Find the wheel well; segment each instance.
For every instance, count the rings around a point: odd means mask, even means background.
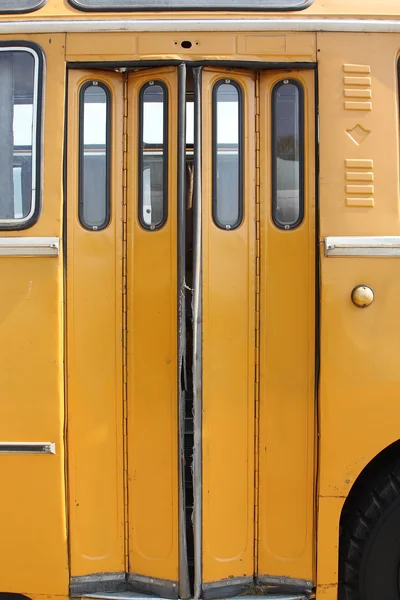
[[[370,461],[364,468],[358,476],[351,489],[347,497],[342,510],[340,522],[340,526],[343,526],[347,518],[351,516],[357,508],[361,499],[366,491],[372,487],[374,481],[382,470],[389,467],[392,463],[400,457],[400,439],[383,450]]]
[[[0,600],[32,600],[27,596],[24,595],[26,594],[18,594],[11,592],[0,592]]]

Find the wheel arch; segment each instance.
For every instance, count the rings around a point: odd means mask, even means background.
[[[371,460],[363,469],[359,474],[352,486],[342,508],[340,520],[340,526],[342,526],[344,521],[351,515],[358,505],[360,500],[368,489],[370,489],[372,483],[383,469],[388,466],[400,457],[400,440],[397,440],[382,450],[375,456]]]

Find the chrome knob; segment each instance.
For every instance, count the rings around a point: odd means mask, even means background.
[[[370,306],[374,300],[374,293],[372,289],[368,286],[364,285],[358,285],[352,290],[351,297],[353,302],[356,306],[360,308],[364,308]]]

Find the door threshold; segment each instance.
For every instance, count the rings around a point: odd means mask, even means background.
[[[156,598],[158,600],[169,600],[155,596],[137,593],[135,592],[111,592],[109,593],[101,593],[83,594],[75,597],[86,599],[111,600],[152,600]],[[307,597],[303,595],[293,594],[270,594],[266,595],[248,595],[232,597],[228,600],[307,600]],[[220,600],[226,600],[228,599],[222,598]]]

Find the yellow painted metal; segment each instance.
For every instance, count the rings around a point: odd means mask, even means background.
[[[238,32],[233,33],[221,32],[191,32],[178,35],[174,32],[137,34],[131,33],[89,33],[85,35],[72,33],[67,35],[66,55],[70,61],[104,60],[104,47],[108,48],[107,58],[112,61],[153,60],[164,60],[167,55],[170,60],[230,60],[276,62],[291,62],[295,61],[312,62],[316,61],[316,35],[312,33],[278,33]],[[189,41],[192,46],[186,48],[181,45],[182,41]]]
[[[122,394],[122,293],[121,289],[122,267],[122,159],[123,83],[120,75],[109,73],[71,70],[68,81],[67,234],[67,305],[68,439],[70,571],[72,577],[96,573],[124,572],[124,514]],[[93,80],[101,82],[109,88],[111,97],[111,221],[106,229],[98,231],[89,231],[82,226],[78,218],[79,103],[80,91],[83,85]]]
[[[1,292],[0,297],[1,330],[0,341],[1,371],[0,440],[18,442],[55,442],[56,455],[0,455],[2,490],[0,497],[1,563],[1,591],[57,595],[68,594],[68,564],[67,559],[64,454],[63,439],[64,426],[63,365],[63,254],[58,257],[0,257]],[[40,45],[46,55],[47,73],[45,89],[46,108],[44,122],[44,161],[43,206],[40,220],[32,227],[24,231],[1,231],[0,237],[62,236],[62,203],[64,103],[65,74],[64,59],[65,35],[54,35],[51,44],[47,35],[23,36]],[[3,42],[13,38],[3,37]]]
[[[128,396],[129,542],[129,571],[133,573],[176,582],[178,578],[178,482],[177,307],[177,119],[177,69],[170,67],[130,75],[128,89],[128,260],[127,268],[128,282]],[[168,218],[166,224],[158,230],[151,231],[143,229],[138,220],[138,138],[139,95],[141,87],[150,80],[163,81],[168,91]]]
[[[227,578],[253,575],[254,495],[254,358],[255,336],[255,135],[255,79],[253,74],[234,70],[205,70],[203,76],[203,355],[203,579],[205,583]],[[226,78],[237,82],[242,91],[244,136],[244,215],[242,225],[236,229],[228,231],[218,228],[212,221],[211,157],[212,139],[212,90],[215,83]]]
[[[319,449],[318,598],[333,600],[337,592],[339,523],[341,508],[356,478],[373,457],[399,438],[397,422],[398,406],[398,358],[400,351],[398,328],[399,317],[400,263],[397,258],[345,257],[324,257],[324,236],[339,235],[365,236],[400,235],[399,206],[399,160],[398,99],[396,67],[399,55],[400,35],[388,34],[318,34],[320,102],[320,183],[321,309],[321,368],[319,398],[320,440]],[[368,206],[349,204],[346,183],[349,174],[373,173],[373,203]],[[345,104],[346,76],[370,78],[359,89],[371,89],[372,106],[356,111],[348,109]],[[360,283],[368,285],[375,291],[375,301],[368,308],[360,310],[351,302],[351,290]],[[363,190],[354,197],[371,198],[371,190]]]
[[[260,114],[261,228],[260,375],[259,498],[259,575],[283,576],[312,581],[313,577],[315,465],[315,452],[314,348],[315,326],[315,140],[314,72],[293,70],[289,73],[265,72],[261,75],[260,92]],[[272,222],[271,189],[272,152],[271,135],[271,98],[274,84],[287,78],[298,81],[304,91],[304,190],[305,212],[303,221],[299,227],[290,231],[280,229]]]

